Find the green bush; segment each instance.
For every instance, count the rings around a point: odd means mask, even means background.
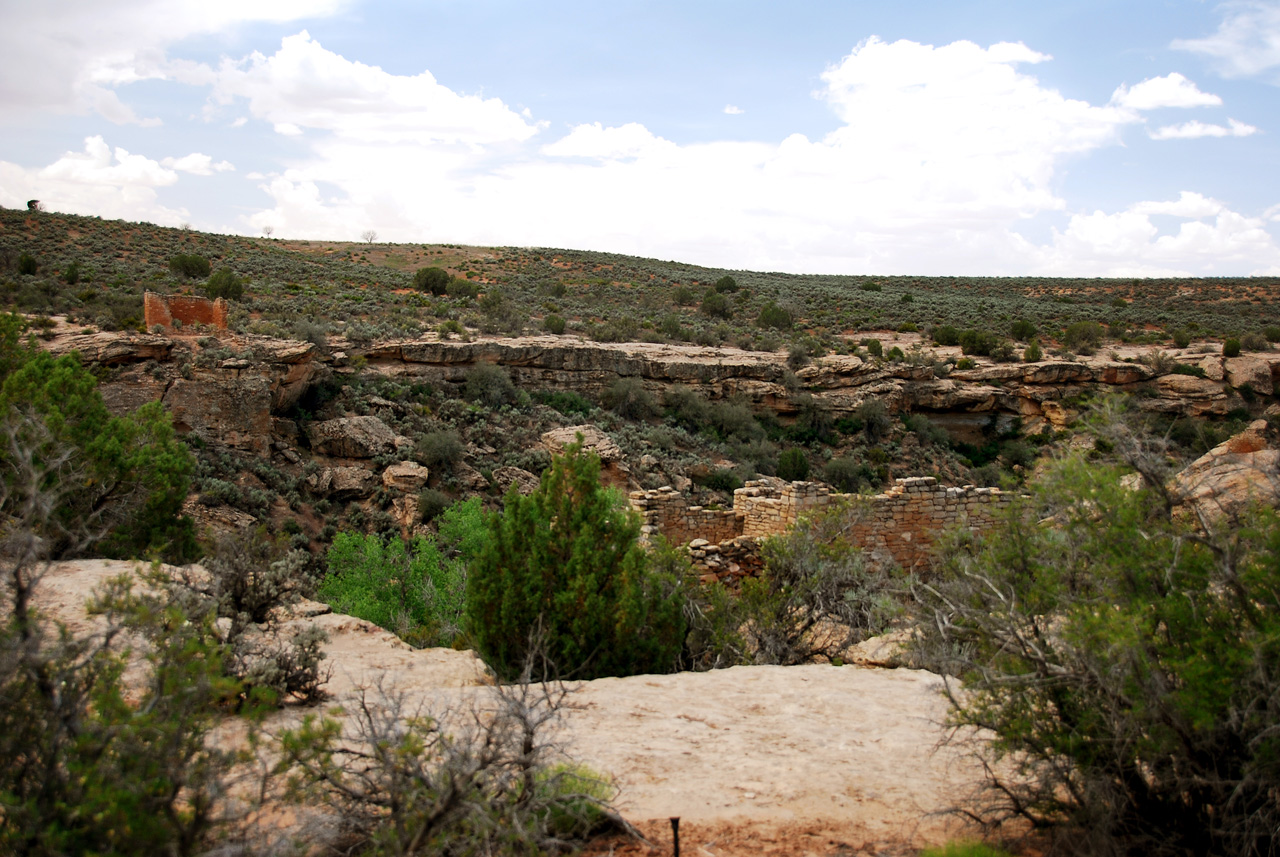
[[[1222,353],[1224,357],[1229,358],[1239,357],[1241,352],[1241,344],[1240,340],[1233,338],[1229,338],[1224,341],[1222,349]]]
[[[1263,335],[1266,340],[1271,343],[1275,343],[1280,342],[1280,326],[1276,325],[1269,325],[1263,329]]]
[[[414,289],[424,292],[428,292],[437,296],[442,296],[448,293],[450,281],[450,276],[446,270],[438,267],[426,267],[415,272],[413,280]]]
[[[777,468],[777,477],[786,481],[804,481],[809,475],[810,465],[807,457],[802,450],[795,448],[783,450],[779,456]]]
[[[558,391],[543,391],[536,394],[537,400],[567,416],[574,415],[588,415],[596,408],[594,404],[577,392],[570,390]]]
[[[1013,339],[1023,342],[1029,342],[1035,338],[1038,332],[1036,326],[1032,323],[1028,321],[1019,319],[1011,324],[1010,334]]]
[[[459,637],[464,606],[468,560],[482,551],[485,535],[479,497],[452,506],[441,515],[438,539],[422,535],[408,542],[394,535],[384,538],[376,534],[338,533],[327,553],[328,572],[316,594],[337,612],[353,615],[381,626],[415,646],[449,646]]]
[[[735,279],[732,276],[726,275],[720,278],[713,284],[713,288],[720,293],[732,293],[737,291],[739,287]]]
[[[1068,326],[1065,330],[1062,337],[1062,343],[1065,347],[1082,354],[1091,354],[1101,343],[1105,334],[1104,328],[1096,321],[1078,321]]]
[[[1174,343],[1178,348],[1186,348],[1190,345],[1192,338],[1190,332],[1184,329],[1177,329],[1172,335]]]
[[[465,395],[468,400],[479,403],[491,408],[497,408],[507,404],[515,404],[518,399],[518,391],[505,370],[497,365],[485,362],[477,362],[465,375]]]
[[[64,281],[69,285],[76,285],[80,280],[82,275],[80,267],[78,263],[73,261],[63,270],[62,275]]]
[[[632,377],[617,379],[604,393],[602,397],[603,404],[623,418],[633,420],[644,420],[657,415],[659,409],[651,394],[646,390],[641,379]]]
[[[238,301],[243,297],[244,291],[243,281],[231,270],[227,268],[220,268],[210,276],[204,288],[206,295],[213,300],[219,298]]]
[[[543,326],[545,330],[554,335],[562,335],[566,328],[566,322],[564,318],[558,315],[553,314],[545,316]]]
[[[933,327],[931,331],[931,336],[935,344],[942,346],[954,346],[959,344],[960,331],[953,326],[947,325]]]
[[[825,465],[823,472],[825,481],[842,493],[858,493],[865,487],[875,488],[887,481],[888,469],[882,466],[877,468],[851,457],[835,457]]]
[[[451,470],[454,464],[461,460],[464,453],[464,447],[458,433],[452,430],[442,430],[419,435],[415,445],[415,456],[420,463],[433,470]]]
[[[1280,694],[1280,589],[1276,588],[1280,517],[1270,508],[1206,526],[1194,515],[1175,515],[1168,489],[1168,450],[1162,438],[1135,435],[1127,428],[1136,417],[1104,402],[1096,447],[1113,450],[1120,461],[1091,461],[1081,453],[1060,460],[1032,485],[1033,496],[982,538],[960,533],[940,551],[936,581],[920,593],[918,658],[926,667],[963,679],[948,683],[952,726],[990,729],[995,739],[981,747],[991,788],[977,815],[983,820],[1017,817],[1054,833],[1050,845],[1076,854],[1249,855],[1273,853],[1280,817],[1274,789],[1280,780],[1280,742],[1273,704]],[[1140,473],[1141,488],[1126,486],[1125,474]]]
[[[790,330],[793,324],[792,315],[773,301],[768,301],[761,310],[757,318],[757,325],[762,328],[769,328],[781,330]]]
[[[553,674],[581,679],[672,670],[676,663],[685,629],[677,583],[654,574],[639,540],[640,520],[619,495],[600,485],[598,458],[575,443],[554,459],[535,492],[526,497],[513,490],[506,495],[504,511],[487,519],[489,539],[469,570],[466,616],[468,631],[485,660],[503,680],[518,677],[536,655],[535,678]]]
[[[38,272],[39,266],[34,256],[26,252],[22,252],[18,259],[18,274],[32,276]]]
[[[744,486],[742,478],[733,469],[721,468],[712,470],[704,476],[695,477],[695,481],[708,489],[731,493]]]
[[[58,464],[58,478],[78,483],[82,488],[63,497],[53,519],[57,524],[41,534],[55,559],[87,547],[70,541],[67,534],[89,524],[102,536],[96,550],[112,557],[148,557],[158,553],[174,561],[194,560],[196,548],[192,521],[177,514],[187,494],[194,461],[177,435],[161,402],[149,402],[127,416],[113,417],[105,406],[94,376],[73,354],[56,358],[22,341],[23,319],[0,314],[0,415],[23,442],[47,462]],[[5,474],[0,479],[8,491],[14,466],[7,452],[0,452]]]
[[[1033,338],[1024,351],[1023,356],[1024,362],[1031,363],[1039,362],[1043,357],[1043,351],[1038,340]]]
[[[732,315],[732,310],[727,298],[713,287],[709,287],[706,291],[698,309],[703,314],[715,318],[729,319]]]
[[[449,279],[446,290],[448,296],[457,299],[474,299],[479,295],[480,291],[479,285],[462,278],[453,277]]]
[[[170,259],[169,266],[174,274],[184,279],[200,279],[208,277],[211,271],[211,265],[208,259],[202,256],[194,254],[177,254]]]
[[[862,345],[867,348],[869,354],[873,357],[879,358],[883,357],[883,346],[880,340],[875,338],[869,338],[862,341]]]

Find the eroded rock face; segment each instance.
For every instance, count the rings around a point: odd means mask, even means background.
[[[170,384],[162,399],[172,415],[175,427],[182,433],[194,433],[208,441],[263,455],[268,453],[272,428],[272,380],[267,376],[249,371],[214,369],[195,369],[189,378],[179,377]]]
[[[1272,395],[1274,391],[1272,368],[1271,362],[1259,356],[1250,355],[1224,359],[1223,364],[1225,379],[1231,386],[1237,388],[1248,385],[1258,394]]]
[[[528,495],[538,488],[540,481],[536,475],[520,468],[510,466],[498,467],[493,472],[494,482],[504,495],[514,484],[519,493]]]
[[[1275,434],[1266,420],[1257,420],[1244,432],[1225,441],[1194,462],[1176,476],[1173,483],[1174,492],[1184,505],[1197,511],[1208,520],[1214,521],[1237,514],[1251,503],[1275,506],[1280,500],[1280,450],[1277,446]]]
[[[334,457],[367,459],[393,451],[396,447],[396,435],[376,416],[354,416],[315,422],[307,429],[313,452]]]
[[[583,450],[593,452],[605,463],[620,460],[623,456],[622,451],[606,433],[594,425],[587,424],[555,429],[544,433],[541,438],[544,445],[551,454],[560,454],[565,447],[577,442],[578,435],[582,436]]]

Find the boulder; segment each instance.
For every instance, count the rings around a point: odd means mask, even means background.
[[[1276,448],[1274,434],[1265,420],[1256,420],[1246,431],[1231,438],[1211,450],[1174,477],[1172,488],[1175,495],[1186,508],[1192,509],[1211,521],[1235,515],[1252,502],[1273,506],[1280,500],[1280,449]]]
[[[1228,358],[1223,361],[1224,366],[1225,380],[1233,387],[1239,388],[1248,385],[1257,393],[1263,395],[1273,395],[1274,389],[1270,362],[1257,356],[1248,355],[1234,358]]]
[[[341,500],[361,498],[370,495],[376,486],[376,476],[365,468],[340,466],[331,468],[328,490],[329,495]]]
[[[509,491],[511,486],[515,485],[519,493],[526,495],[537,489],[540,483],[539,477],[528,471],[512,466],[497,467],[493,472],[494,481],[502,493]]]
[[[429,475],[429,469],[415,462],[409,461],[403,461],[391,465],[384,470],[381,478],[384,486],[397,490],[408,492],[417,492],[426,486]]]
[[[312,424],[307,431],[313,451],[329,456],[345,458],[371,458],[396,449],[396,435],[379,418],[372,416],[357,416],[327,420]]]
[[[605,463],[621,459],[623,455],[622,451],[606,433],[594,425],[588,424],[555,429],[544,433],[541,437],[544,447],[553,454],[560,454],[565,447],[577,442],[577,435],[582,434],[583,450],[593,452]]]

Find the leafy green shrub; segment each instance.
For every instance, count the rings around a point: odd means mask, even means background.
[[[1229,338],[1224,341],[1222,349],[1222,353],[1224,357],[1229,358],[1239,357],[1242,347],[1239,339]]]
[[[854,419],[862,424],[862,430],[869,442],[876,443],[888,435],[892,424],[886,406],[879,398],[869,398],[861,403],[855,410],[853,415]]]
[[[1101,343],[1104,337],[1105,331],[1100,323],[1087,320],[1073,323],[1066,328],[1062,337],[1062,343],[1065,347],[1082,354],[1092,354]]]
[[[448,495],[436,489],[426,488],[418,495],[417,506],[418,513],[423,521],[432,521],[450,506],[453,501]]]
[[[1039,362],[1043,357],[1043,351],[1038,339],[1032,338],[1023,353],[1023,358],[1024,362],[1031,363]]]
[[[632,377],[618,378],[604,393],[602,399],[605,406],[624,418],[632,420],[645,420],[658,414],[658,406],[652,396],[645,388],[641,379]]]
[[[450,276],[447,271],[441,268],[432,266],[423,268],[415,272],[413,280],[413,287],[419,291],[428,292],[437,296],[442,296],[448,293],[450,281]]]
[[[667,417],[681,427],[692,433],[701,432],[710,422],[710,405],[696,390],[686,386],[677,386],[664,391],[663,404]]]
[[[870,338],[862,340],[862,345],[867,348],[868,353],[873,357],[879,358],[883,357],[883,346],[880,340],[876,338]]]
[[[158,553],[177,561],[193,559],[196,549],[193,523],[177,514],[186,495],[194,465],[189,452],[177,435],[161,402],[149,402],[127,416],[115,417],[106,408],[93,375],[72,355],[57,358],[20,340],[24,321],[14,316],[0,314],[0,417],[20,427],[21,440],[47,461],[59,463],[59,478],[78,481],[82,489],[65,496],[54,515],[58,525],[39,535],[47,540],[50,554],[59,558],[80,548],[65,535],[90,522],[103,536],[96,549],[109,557],[144,557]],[[13,469],[5,451],[0,453],[7,474]],[[0,478],[10,491],[6,475]]]
[[[1241,346],[1243,351],[1261,352],[1270,350],[1270,344],[1266,337],[1261,334],[1251,332],[1245,334],[1240,337]]]
[[[1280,342],[1280,325],[1269,325],[1263,329],[1263,335],[1266,340],[1271,343],[1275,343]]]
[[[543,391],[536,394],[536,398],[547,406],[552,408],[567,416],[574,415],[588,415],[596,408],[594,404],[577,392],[570,390],[557,390],[555,391]]]
[[[861,284],[859,288],[863,291],[870,292],[882,292],[883,288],[881,284],[867,282]]]
[[[783,451],[779,456],[777,468],[777,477],[786,481],[804,481],[809,475],[810,465],[807,457],[801,449],[791,448]]]
[[[464,385],[466,398],[492,408],[497,408],[503,405],[516,403],[518,398],[517,390],[506,371],[495,364],[484,362],[478,362],[466,372]]]
[[[839,504],[821,514],[803,519],[784,535],[768,538],[761,547],[764,568],[760,577],[743,580],[739,613],[752,663],[791,665],[840,656],[849,646],[885,630],[902,609],[895,591],[905,588],[899,576],[866,566],[860,550],[849,541],[850,522],[861,513],[858,504]]]
[[[720,278],[713,284],[713,288],[720,293],[732,293],[737,291],[739,287],[735,279],[732,276],[726,275]]]
[[[172,272],[183,279],[204,278],[209,277],[211,270],[211,265],[208,259],[202,256],[194,254],[178,254],[170,258],[169,266]]]
[[[732,309],[727,298],[713,287],[708,287],[698,308],[701,313],[710,317],[728,319],[732,317]]]
[[[1192,337],[1190,332],[1185,329],[1179,329],[1173,332],[1172,337],[1175,345],[1179,348],[1186,348],[1190,345]]]
[[[695,293],[686,286],[681,285],[676,288],[673,294],[673,302],[678,306],[692,306],[697,300]]]
[[[809,364],[811,359],[808,349],[802,345],[798,344],[794,344],[789,348],[786,363],[790,369],[797,370]]]
[[[441,430],[420,435],[415,444],[415,455],[418,461],[432,470],[449,470],[463,457],[464,449],[461,439],[455,430]]]
[[[449,279],[446,290],[449,297],[457,299],[474,299],[479,295],[480,291],[479,285],[462,278],[453,277]]]
[[[761,310],[757,318],[757,325],[762,328],[769,328],[781,330],[790,330],[793,324],[793,320],[790,313],[772,301],[768,301]]]
[[[931,329],[931,336],[935,344],[942,346],[954,346],[959,344],[960,331],[953,326],[947,325],[940,325]]]
[[[1035,338],[1038,332],[1036,327],[1033,323],[1020,319],[1012,323],[1010,329],[1010,334],[1013,339],[1023,342],[1029,342]]]
[[[721,468],[712,470],[703,476],[695,477],[695,481],[709,489],[731,493],[744,485],[742,478],[733,469]]]
[[[558,315],[550,314],[545,317],[543,323],[543,328],[554,335],[562,335],[566,328],[566,322],[564,318]]]
[[[504,511],[487,519],[489,540],[470,568],[467,593],[467,628],[480,653],[501,678],[519,676],[535,653],[545,659],[535,666],[535,678],[554,672],[577,678],[669,671],[675,667],[685,629],[677,583],[655,575],[639,542],[640,519],[615,492],[605,490],[599,480],[599,459],[575,444],[554,459],[535,492],[526,497],[513,490],[506,495]]]
[[[1092,462],[1076,454],[1057,463],[1032,486],[1034,496],[983,538],[962,534],[940,552],[939,579],[921,592],[918,657],[925,666],[963,679],[963,687],[948,681],[952,725],[993,730],[996,739],[983,747],[991,789],[975,814],[983,820],[1018,817],[1054,833],[1052,845],[1077,854],[1259,855],[1273,851],[1280,813],[1273,791],[1280,778],[1280,749],[1272,703],[1280,692],[1280,602],[1274,580],[1280,521],[1274,509],[1259,510],[1208,529],[1193,515],[1174,515],[1166,486],[1168,453],[1161,440],[1135,436],[1125,428],[1132,414],[1099,425],[1099,438],[1123,460]],[[1121,478],[1135,468],[1143,487],[1126,487]]]
[[[220,298],[237,301],[243,298],[244,290],[243,281],[231,270],[227,268],[220,268],[210,276],[204,288],[206,295],[212,299]]]
[[[69,285],[76,285],[81,280],[81,270],[78,262],[73,261],[64,268],[62,275],[63,280]]]
[[[460,632],[466,589],[466,562],[481,551],[485,537],[479,497],[447,508],[440,518],[439,541],[429,536],[418,536],[409,543],[395,535],[385,538],[376,534],[338,533],[327,553],[328,572],[316,593],[337,612],[350,614],[377,624],[416,646],[451,645]],[[460,554],[446,559],[446,553]]]
[[[18,274],[32,276],[38,273],[39,266],[34,256],[24,251],[18,258]]]
[[[823,479],[842,493],[858,493],[865,487],[875,488],[887,481],[888,471],[883,465],[878,468],[848,456],[834,458],[825,465],[823,472]]]

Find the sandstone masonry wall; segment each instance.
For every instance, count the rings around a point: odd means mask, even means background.
[[[862,503],[862,514],[856,515],[851,538],[878,562],[890,562],[910,570],[925,561],[939,533],[960,524],[982,531],[992,525],[1002,508],[1015,496],[993,488],[940,486],[934,477],[898,479],[888,491],[869,497],[832,493],[827,485],[808,482],[784,483],[776,479],[754,481],[735,491],[734,510],[711,510],[688,504],[684,496],[667,486],[653,491],[633,491],[629,497],[644,519],[644,535],[661,534],[676,544],[688,544],[696,565],[713,574],[750,567],[743,544],[790,530],[798,520],[842,500]]]
[[[176,321],[183,325],[204,324],[223,331],[227,328],[228,305],[222,297],[211,301],[206,298],[184,295],[162,295],[147,291],[144,295],[144,321],[148,330],[154,325],[158,324],[171,329]]]

